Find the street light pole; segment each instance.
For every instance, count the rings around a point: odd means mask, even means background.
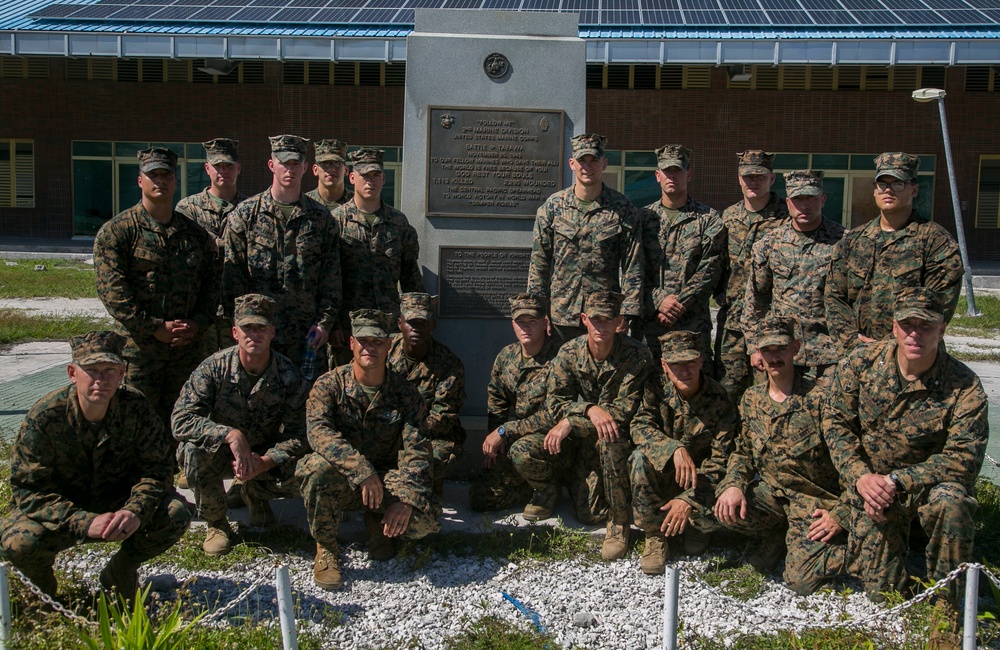
[[[946,93],[943,89],[929,88],[923,88],[912,92],[913,99],[919,102],[928,102],[937,100],[939,109],[945,154],[951,193],[958,244],[964,268],[963,281],[967,299],[967,310],[966,315],[970,317],[977,317],[983,314],[976,308],[972,280],[972,273],[967,250],[963,218],[958,193],[956,176],[952,156],[951,146],[945,111],[944,100]]]

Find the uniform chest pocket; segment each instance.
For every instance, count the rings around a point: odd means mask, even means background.
[[[568,219],[561,217],[557,217],[553,224],[553,231],[560,237],[566,240],[574,240],[579,230],[579,227]]]
[[[793,277],[794,273],[794,268],[790,265],[779,263],[772,263],[771,268],[772,272],[775,277],[786,281]]]
[[[167,258],[166,251],[162,249],[148,246],[140,246],[135,249],[133,256],[135,269],[142,273],[146,273],[158,270],[167,263]]]
[[[622,234],[623,230],[622,226],[618,222],[601,227],[598,231],[596,237],[597,240],[602,246],[609,245],[618,239],[618,237]]]
[[[277,246],[277,234],[273,230],[267,229],[256,229],[249,234],[248,242],[250,246],[257,249],[272,250]]]
[[[859,397],[858,406],[858,416],[861,424],[864,429],[869,430],[869,426],[874,425],[882,415],[883,407],[877,401],[867,394],[862,393]]]
[[[920,286],[921,282],[921,272],[924,266],[922,257],[914,254],[914,251],[906,251],[905,254],[895,255],[890,267],[890,272],[895,279],[898,287]]]

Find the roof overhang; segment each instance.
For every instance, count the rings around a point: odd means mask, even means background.
[[[1000,37],[985,31],[943,35],[924,32],[909,34],[769,34],[757,33],[655,34],[644,38],[636,34],[598,33],[581,30],[581,35],[587,42],[587,63],[618,64],[775,64],[849,65],[854,64],[898,65],[979,65],[1000,64]],[[331,35],[216,35],[173,33],[114,33],[63,31],[0,31],[0,54],[51,56],[103,56],[125,58],[229,59],[240,60],[362,61],[399,62],[406,60],[406,34],[378,35],[376,30],[354,29]]]

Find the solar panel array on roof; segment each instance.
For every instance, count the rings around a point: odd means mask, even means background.
[[[229,24],[242,23],[314,26],[318,24],[405,25],[413,23],[414,8],[486,9],[578,13],[582,27],[621,26],[637,27],[720,26],[752,27],[825,26],[994,26],[1000,23],[1000,0],[200,0],[98,0],[97,4],[56,3],[32,13],[30,17],[59,23],[63,21],[86,22],[205,22]]]

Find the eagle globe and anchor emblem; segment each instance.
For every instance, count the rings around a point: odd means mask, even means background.
[[[499,79],[506,75],[510,68],[510,63],[506,56],[495,52],[488,55],[483,62],[484,70],[488,77],[492,79]]]

